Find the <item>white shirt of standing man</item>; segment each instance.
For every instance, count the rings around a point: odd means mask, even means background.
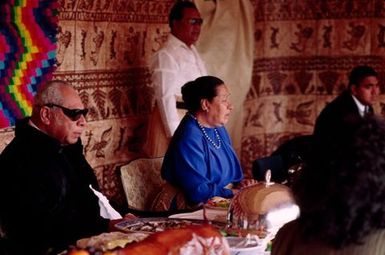
[[[171,27],[171,33],[166,42],[160,50],[155,53],[151,61],[150,68],[152,72],[152,80],[154,85],[156,101],[159,108],[162,120],[168,137],[171,137],[179,124],[180,118],[177,111],[176,104],[177,98],[181,98],[181,87],[187,82],[195,79],[201,76],[207,75],[207,71],[203,62],[193,44],[196,42],[199,36],[202,22],[203,22],[197,9],[193,8],[187,8],[183,10],[183,16],[181,20],[173,20]]]

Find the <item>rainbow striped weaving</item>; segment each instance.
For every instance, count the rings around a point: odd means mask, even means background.
[[[30,115],[32,108],[33,98],[39,85],[45,81],[51,79],[55,67],[56,55],[56,36],[58,23],[57,12],[58,4],[56,0],[1,0],[0,3],[0,128],[11,126],[15,124],[16,119]]]

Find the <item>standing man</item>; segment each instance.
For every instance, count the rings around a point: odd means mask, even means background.
[[[51,81],[41,87],[35,98],[31,117],[16,122],[15,137],[0,155],[0,199],[1,245],[0,254],[56,254],[75,242],[79,238],[88,237],[108,230],[110,221],[106,218],[115,219],[121,216],[101,212],[105,209],[114,214],[113,209],[99,204],[98,196],[102,196],[97,190],[99,186],[93,170],[84,157],[80,137],[86,125],[86,118],[87,110],[84,106],[76,90],[65,81]]]
[[[317,118],[314,130],[314,136],[324,138],[328,137],[332,139],[333,134],[339,134],[349,128],[349,123],[352,119],[364,117],[367,114],[372,114],[374,113],[372,105],[376,102],[380,91],[379,88],[378,74],[374,69],[368,66],[357,66],[350,72],[348,88],[344,91],[336,98],[325,107]]]
[[[208,75],[205,66],[194,45],[200,35],[201,27],[203,21],[194,3],[186,1],[178,1],[172,8],[169,15],[169,24],[171,32],[167,40],[160,50],[154,54],[151,61],[150,68],[152,72],[152,81],[154,85],[156,102],[156,106],[154,109],[150,120],[146,143],[143,150],[150,156],[164,156],[170,140],[185,112],[183,111],[178,113],[178,109],[184,108],[181,98],[181,88],[186,82],[194,80],[198,77]]]

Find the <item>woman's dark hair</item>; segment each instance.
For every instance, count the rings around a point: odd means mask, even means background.
[[[177,1],[173,6],[170,11],[169,16],[169,26],[172,30],[172,24],[174,20],[181,20],[183,17],[183,10],[189,8],[197,9],[196,5],[192,2],[186,1]]]
[[[358,66],[354,68],[353,69],[349,76],[349,88],[354,85],[358,86],[362,80],[366,78],[366,77],[373,76],[378,77],[378,75],[376,71],[371,67],[367,66]]]
[[[315,141],[311,155],[305,164],[301,174],[294,186],[293,191],[301,211],[299,222],[302,227],[301,232],[305,239],[320,239],[338,248],[353,243],[360,243],[367,234],[376,229],[385,228],[385,126],[384,121],[376,117],[352,119],[350,128],[337,136],[335,140],[328,144],[319,139]]]
[[[211,102],[213,98],[217,95],[217,87],[224,84],[222,80],[216,77],[212,76],[203,76],[198,78],[193,81],[188,82],[182,86],[181,93],[182,91],[182,97],[188,111],[193,114],[197,112],[197,111],[201,109],[201,100],[206,99]]]

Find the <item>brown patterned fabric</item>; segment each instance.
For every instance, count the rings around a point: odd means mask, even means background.
[[[147,128],[146,137],[143,147],[144,154],[148,157],[163,157],[165,154],[169,144],[170,140],[166,134],[165,128],[162,121],[159,109],[156,104],[150,116]]]
[[[143,153],[148,157],[163,157],[166,152],[171,139],[167,137],[164,125],[161,118],[160,111],[156,104],[150,116],[147,128],[146,138],[143,147]],[[183,118],[187,111],[184,109],[176,109],[179,116],[180,120]],[[181,100],[176,102],[182,102]]]
[[[151,208],[152,211],[166,211],[170,210],[172,206],[171,205],[173,201],[174,199],[176,208],[172,208],[173,209],[175,210],[186,209],[188,208],[184,195],[180,190],[168,183],[164,183],[160,191],[153,201]]]
[[[120,168],[122,181],[128,205],[129,208],[146,211],[151,210],[151,206],[153,201],[157,195],[161,190],[162,186],[164,182],[161,178],[160,170],[163,160],[162,156],[161,158],[142,158],[134,160]]]
[[[154,104],[153,91],[147,63],[152,54],[158,49],[167,36],[169,31],[167,22],[168,16],[173,0],[129,0],[125,1],[109,0],[94,1],[74,0],[57,0],[60,4],[59,13],[59,24],[57,60],[58,67],[54,78],[67,80],[77,88],[86,107],[90,109],[87,119],[88,125],[87,130],[82,136],[86,156],[94,170],[104,194],[123,208],[126,203],[125,193],[117,169],[131,160],[143,156],[142,149],[148,120]]]

